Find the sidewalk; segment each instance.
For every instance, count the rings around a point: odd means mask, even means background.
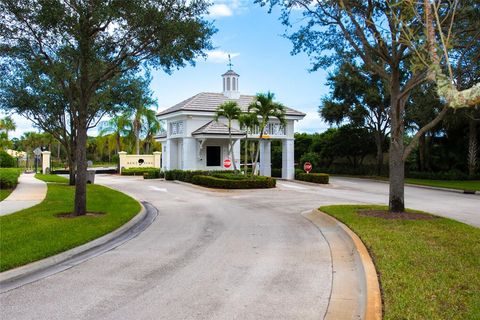
[[[33,206],[40,203],[46,197],[47,189],[47,184],[44,182],[35,178],[33,173],[31,174],[27,174],[23,173],[19,178],[18,184],[14,191],[4,200],[0,202],[0,216],[10,214]]]

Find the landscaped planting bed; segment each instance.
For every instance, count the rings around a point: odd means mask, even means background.
[[[320,210],[333,216],[351,228],[362,240],[368,249],[374,261],[380,280],[385,320],[394,319],[480,319],[480,254],[480,229],[449,219],[418,213],[421,217],[415,217],[411,214],[399,218],[402,214],[397,214],[396,218],[388,217],[384,214],[377,218],[370,214],[388,209],[384,207],[374,206],[343,205],[321,207]],[[364,216],[368,211],[371,216]]]
[[[232,189],[270,188],[274,188],[276,184],[276,179],[268,177],[237,174],[232,171],[222,171],[182,170],[170,170],[165,172],[165,180],[177,180],[213,188]]]
[[[329,175],[324,173],[308,173],[310,174],[304,173],[297,173],[295,177],[295,179],[303,181],[316,183],[321,184],[328,184],[329,182]]]

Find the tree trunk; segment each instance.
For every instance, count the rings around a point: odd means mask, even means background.
[[[77,131],[76,156],[76,171],[75,198],[74,213],[78,216],[86,214],[86,205],[87,197],[86,193],[87,185],[87,167],[86,154],[87,132],[86,126],[81,120]]]
[[[232,159],[233,164],[234,168],[234,171],[237,171],[237,167],[235,161],[233,146],[234,145],[232,141],[231,132],[231,121],[229,118],[228,122],[229,140],[229,152]]]
[[[248,137],[247,134],[245,138],[244,155],[244,171],[245,169],[244,175],[247,175],[248,169]]]
[[[425,153],[426,139],[426,135],[424,132],[419,138],[418,144],[419,152],[419,168],[421,172],[425,171]]]
[[[118,153],[118,152],[122,151],[121,148],[121,140],[120,133],[117,132],[116,135],[116,141],[117,155]]]
[[[260,145],[263,139],[263,134],[266,124],[263,120],[260,129],[258,144],[255,155],[255,161],[252,167],[252,175],[254,175],[256,170],[258,161],[259,161]]]
[[[390,184],[389,189],[389,212],[404,212],[405,208],[404,199],[404,162],[403,158],[404,152],[404,145],[403,141],[404,135],[403,105],[399,99],[400,91],[399,71],[397,70],[392,71],[391,84],[391,106],[390,110],[391,118],[391,134],[389,154],[389,180]]]
[[[382,132],[376,131],[375,133],[376,153],[376,172],[379,177],[382,173],[383,163],[383,137],[381,133]]]
[[[62,143],[58,142],[57,147],[57,160],[60,161],[60,154],[61,148],[61,144]]]
[[[135,120],[134,128],[135,134],[136,153],[138,156],[140,153],[140,146],[139,129],[139,121],[137,120]]]
[[[76,181],[75,176],[75,161],[74,163],[73,159],[68,159],[69,169],[70,167],[69,174],[69,185],[74,186]]]
[[[469,176],[472,177],[475,175],[477,167],[477,155],[478,151],[477,130],[477,122],[473,119],[469,119],[469,134],[468,157],[468,166]]]

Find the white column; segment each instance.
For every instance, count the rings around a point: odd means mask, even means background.
[[[153,152],[154,162],[154,167],[156,168],[160,168],[161,164],[161,161],[162,153],[157,151],[155,152]]]
[[[264,139],[260,140],[260,175],[265,176],[271,176],[271,141],[269,140],[262,140]]]
[[[42,172],[43,174],[47,174],[50,173],[51,170],[50,165],[50,160],[51,152],[49,151],[43,151],[42,154]]]
[[[187,138],[183,138],[183,151],[182,149],[183,155],[183,170],[196,170],[196,158],[197,154],[196,145],[196,139],[194,138],[189,138],[185,137]]]
[[[166,166],[167,162],[166,158],[167,152],[167,142],[165,141],[163,142],[162,143],[161,161],[161,166],[162,170],[167,170]]]
[[[119,151],[121,152],[118,152],[119,158],[119,172],[121,175],[122,168],[126,167],[125,166],[127,152],[123,151]]]
[[[167,148],[165,152],[165,169],[167,170],[171,170],[176,169],[174,166],[175,152],[177,152],[177,150],[175,147],[175,142],[170,139],[168,139],[166,144],[167,146]]]
[[[285,179],[293,180],[295,178],[294,161],[294,139],[284,139],[286,140],[282,140],[282,178]]]

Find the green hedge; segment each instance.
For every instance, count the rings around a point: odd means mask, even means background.
[[[201,175],[209,176],[213,175],[224,174],[229,174],[234,175],[233,171],[230,170],[226,171],[215,171],[195,170],[167,170],[169,171],[165,171],[165,179],[168,180],[176,180],[191,183],[194,176]]]
[[[18,183],[18,179],[22,171],[22,169],[16,168],[1,168],[0,171],[0,189],[11,189],[15,187]]]
[[[269,177],[258,176],[254,177],[244,177],[244,179],[238,178],[242,176],[238,176],[235,178],[226,178],[219,175],[213,175],[209,176],[205,175],[195,175],[192,179],[192,183],[212,188],[229,189],[242,189],[265,188],[275,188],[276,184],[276,179]]]
[[[0,152],[0,167],[3,168],[11,168],[16,166],[16,162],[15,159],[6,152],[2,150]]]
[[[143,174],[143,178],[146,179],[155,179],[164,178],[164,172],[159,169],[155,169],[157,170],[152,170],[144,172]]]
[[[316,183],[321,184],[328,184],[329,182],[329,176],[328,174],[320,173],[308,173],[310,174],[304,173],[297,173],[295,178],[298,180]]]
[[[146,179],[164,178],[163,177],[163,172],[158,168],[149,167],[146,167],[142,168],[136,168],[122,169],[122,175],[131,176],[142,176]]]

